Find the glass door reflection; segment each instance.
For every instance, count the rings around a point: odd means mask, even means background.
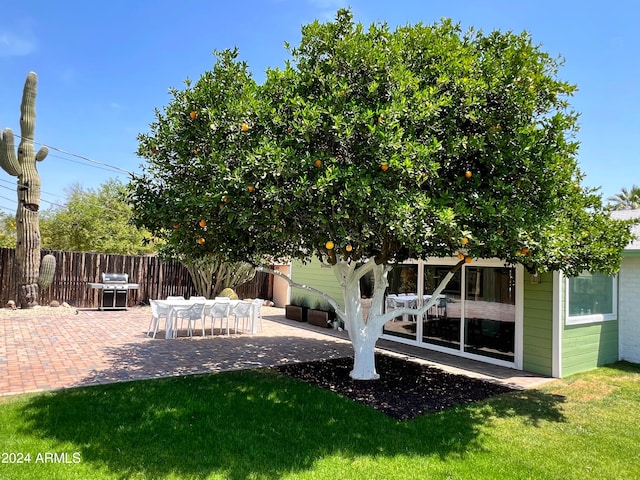
[[[404,307],[412,308],[416,308],[417,304],[417,290],[418,268],[418,264],[402,264],[394,267],[388,274],[388,280],[389,284],[385,301],[385,312]],[[417,340],[417,318],[413,315],[404,314],[400,315],[385,323],[383,330],[383,334],[410,340]]]
[[[465,294],[465,337],[464,351],[471,353],[508,361],[514,361],[515,317],[515,268],[479,267],[470,267],[466,269]]]
[[[460,269],[452,278],[436,301],[435,305],[430,308],[422,319],[423,324],[422,333],[422,342],[455,349],[460,349],[460,333],[462,314],[461,292],[462,274]],[[424,265],[424,295],[430,296],[453,266],[441,265]]]

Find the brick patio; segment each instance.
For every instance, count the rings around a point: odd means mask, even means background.
[[[0,396],[114,382],[216,372],[225,370],[254,368],[294,362],[351,356],[352,348],[344,333],[310,326],[285,319],[283,309],[263,307],[264,328],[257,334],[220,335],[188,338],[183,330],[178,339],[166,340],[163,331],[154,339],[145,336],[151,314],[149,307],[132,308],[126,311],[103,311],[40,307],[30,311],[0,310]],[[549,380],[523,372],[491,366],[419,349],[406,348],[391,342],[379,341],[378,345],[402,355],[421,359],[451,371],[525,387],[535,386]]]

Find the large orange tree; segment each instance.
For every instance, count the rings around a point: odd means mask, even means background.
[[[182,90],[173,89],[171,102],[160,112],[148,133],[139,135],[139,154],[148,161],[142,173],[131,180],[137,222],[182,252],[257,263],[274,258],[320,259],[331,265],[344,294],[340,302],[323,294],[346,325],[356,353],[352,378],[375,379],[374,348],[384,323],[399,312],[383,313],[384,294],[391,265],[406,259],[458,255],[460,262],[434,293],[442,289],[457,267],[474,258],[501,258],[509,264],[521,263],[531,270],[561,269],[570,274],[587,269],[613,273],[618,268],[621,251],[630,238],[628,225],[611,221],[597,193],[581,186],[582,175],[577,165],[576,116],[567,102],[575,87],[557,78],[559,62],[536,46],[528,34],[464,32],[450,21],[390,29],[386,24],[356,25],[349,10],[340,10],[334,22],[315,22],[302,28],[302,38],[285,67],[267,70],[265,82],[257,84],[235,51],[219,52],[214,67]],[[365,319],[361,309],[359,279],[369,273],[376,279],[371,314]]]

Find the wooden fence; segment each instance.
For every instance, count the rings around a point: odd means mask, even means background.
[[[162,262],[157,256],[140,256],[42,250],[42,255],[51,254],[55,256],[57,261],[55,276],[52,285],[40,292],[40,305],[47,305],[53,300],[67,303],[78,308],[98,308],[101,290],[89,288],[88,283],[101,283],[101,273],[128,273],[129,283],[138,283],[139,289],[129,291],[128,306],[147,304],[149,299],[165,298],[170,295],[182,295],[187,298],[196,293],[192,280],[186,268],[178,262]],[[16,287],[13,277],[15,265],[15,249],[0,248],[0,308],[10,300],[16,300]],[[239,298],[257,298],[272,299],[272,281],[270,275],[258,272],[254,279],[236,288]]]

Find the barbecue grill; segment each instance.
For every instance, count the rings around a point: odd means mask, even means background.
[[[127,309],[128,301],[128,294],[129,290],[139,289],[138,283],[128,283],[128,274],[124,273],[102,273],[102,283],[88,283],[89,288],[93,288],[101,290],[99,310],[106,310]]]

